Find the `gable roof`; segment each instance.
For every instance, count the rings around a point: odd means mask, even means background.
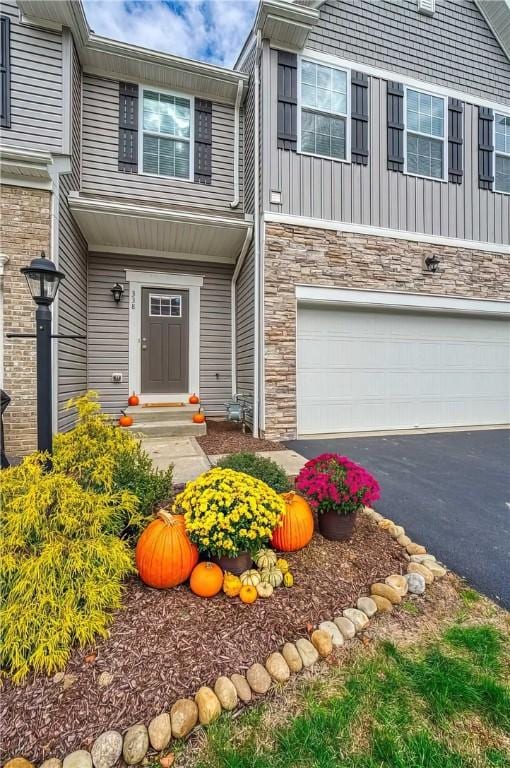
[[[475,0],[476,5],[483,16],[506,55],[510,59],[510,0]]]

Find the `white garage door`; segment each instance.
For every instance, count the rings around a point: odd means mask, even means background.
[[[406,311],[312,307],[300,306],[298,314],[297,386],[298,390],[298,434],[304,434],[501,424],[510,422],[510,321],[503,319]]]

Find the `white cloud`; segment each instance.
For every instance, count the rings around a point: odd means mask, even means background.
[[[97,34],[157,50],[168,52],[185,57],[208,61],[226,66],[233,65],[251,28],[258,0],[83,0],[88,22]]]

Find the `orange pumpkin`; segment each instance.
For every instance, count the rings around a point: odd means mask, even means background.
[[[150,523],[139,538],[136,549],[136,566],[143,582],[152,587],[161,589],[173,587],[187,580],[198,560],[198,551],[196,547],[189,539],[185,529],[183,517],[179,515],[173,515],[165,510],[159,510],[157,519]]]
[[[195,394],[190,395],[189,399],[189,403],[192,404],[198,404],[200,401],[199,397],[194,393]]]
[[[217,564],[210,562],[200,562],[192,571],[190,579],[190,588],[195,594],[201,597],[211,597],[219,593],[223,585],[223,571]]]
[[[239,596],[242,602],[246,604],[250,604],[254,603],[258,596],[258,592],[255,586],[245,584],[247,585],[243,585],[240,591]]]
[[[286,505],[286,512],[283,517],[282,525],[273,532],[271,543],[274,548],[281,551],[288,552],[295,551],[303,548],[311,541],[314,530],[314,520],[312,512],[309,505],[306,500],[294,492],[283,494]]]
[[[131,406],[137,406],[139,403],[139,399],[137,395],[136,395],[134,391],[131,396],[128,399],[128,405]]]
[[[133,419],[130,415],[126,415],[124,411],[122,411],[118,422],[121,427],[129,427],[133,425]]]
[[[193,414],[192,421],[197,424],[201,424],[205,422],[205,416],[200,409],[197,413]]]

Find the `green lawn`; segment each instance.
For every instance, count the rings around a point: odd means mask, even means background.
[[[386,642],[357,656],[348,667],[332,667],[324,677],[296,684],[292,692],[247,711],[234,721],[226,716],[209,728],[204,744],[193,764],[200,768],[510,768],[510,642],[505,630],[487,623],[470,626],[459,620],[433,639],[402,648]]]

